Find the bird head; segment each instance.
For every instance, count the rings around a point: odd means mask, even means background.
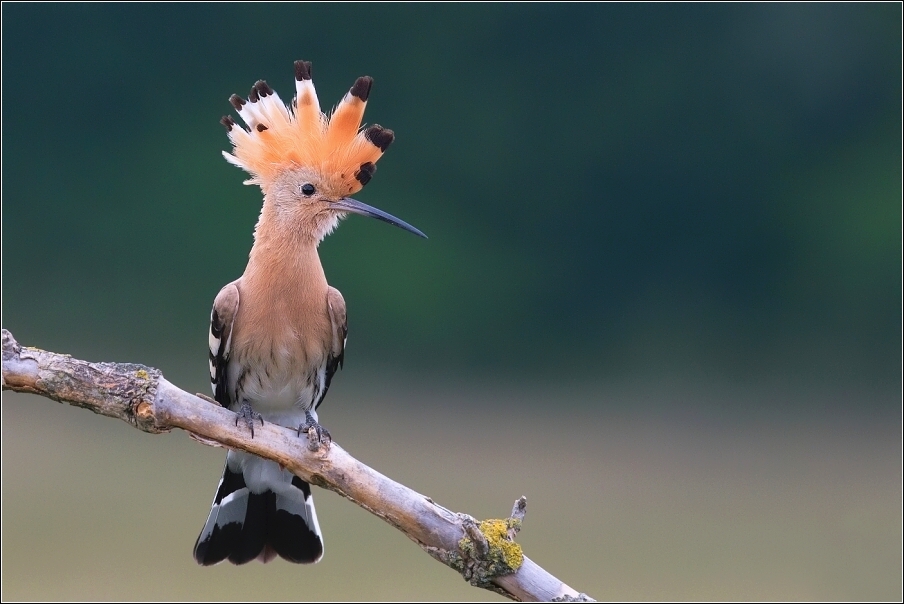
[[[296,96],[288,107],[266,82],[261,80],[255,83],[246,100],[234,94],[229,100],[247,127],[241,127],[228,115],[221,120],[233,145],[232,153],[222,152],[226,160],[252,175],[244,184],[259,184],[274,219],[319,241],[333,230],[346,214],[353,213],[377,218],[425,238],[421,231],[394,216],[350,197],[362,189],[370,180],[376,170],[376,163],[394,139],[394,132],[375,124],[363,129],[361,123],[373,80],[367,76],[359,78],[329,116],[322,114],[311,77],[311,62],[295,61]]]

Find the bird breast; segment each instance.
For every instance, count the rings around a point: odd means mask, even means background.
[[[327,357],[325,352],[291,350],[286,347],[276,345],[256,359],[230,359],[228,369],[230,390],[235,393],[234,401],[237,407],[244,401],[249,402],[256,411],[262,414],[265,420],[296,428],[299,418],[304,419],[304,411],[312,409],[324,389]]]
[[[236,321],[237,328],[228,365],[227,384],[237,407],[246,401],[268,421],[295,428],[304,418],[304,411],[312,409],[325,389],[326,368],[331,339],[329,318],[324,295],[320,304],[285,305],[286,300],[268,300],[266,304],[258,304],[252,296],[242,297]]]

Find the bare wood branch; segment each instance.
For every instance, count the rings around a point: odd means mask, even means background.
[[[243,426],[237,428],[234,412],[184,391],[167,381],[157,369],[129,363],[91,363],[56,353],[20,346],[7,329],[2,329],[2,389],[35,394],[118,418],[148,433],[163,433],[177,427],[187,431],[201,442],[239,449],[276,461],[306,481],[336,492],[397,528],[436,559],[460,572],[471,584],[494,591],[517,601],[593,601],[586,594],[578,593],[525,556],[514,539],[524,519],[526,498],[518,498],[509,519],[477,521],[466,514],[455,513],[360,462],[334,442],[313,452],[296,432],[269,422],[255,431],[254,439]]]

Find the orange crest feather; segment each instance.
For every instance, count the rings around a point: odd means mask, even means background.
[[[245,184],[257,184],[266,189],[269,183],[284,170],[299,167],[313,168],[333,182],[344,196],[358,191],[369,181],[375,170],[375,163],[394,139],[394,132],[375,124],[362,131],[361,123],[373,80],[366,76],[358,79],[329,117],[322,113],[311,78],[311,63],[303,61],[295,61],[296,96],[291,105],[287,107],[265,81],[259,80],[252,88],[247,100],[232,94],[230,101],[248,128],[239,127],[230,116],[221,120],[233,145],[232,153],[222,152],[227,161],[247,171],[252,177]]]

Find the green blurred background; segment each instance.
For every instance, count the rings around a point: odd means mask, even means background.
[[[901,600],[901,5],[81,5],[5,3],[2,8],[3,325],[22,343],[90,359],[149,363],[186,390],[207,392],[206,332],[211,301],[244,268],[261,194],[219,155],[229,144],[218,119],[261,77],[290,99],[294,59],[311,59],[321,103],[331,108],[360,74],[376,78],[365,120],[394,129],[398,138],[359,198],[409,221],[431,236],[426,242],[377,222],[353,216],[320,246],[327,275],[348,302],[350,335],[345,369],[336,379],[320,418],[340,443],[367,464],[454,509],[484,518],[505,515],[518,495],[529,497],[523,542],[529,556],[575,588],[600,599]],[[221,473],[222,451],[201,447],[181,433],[150,438],[118,423],[38,398],[3,393],[3,597],[9,599],[476,599],[496,596],[469,587],[394,530],[330,492],[316,496],[328,554],[315,568],[285,564],[198,569],[189,555]]]

